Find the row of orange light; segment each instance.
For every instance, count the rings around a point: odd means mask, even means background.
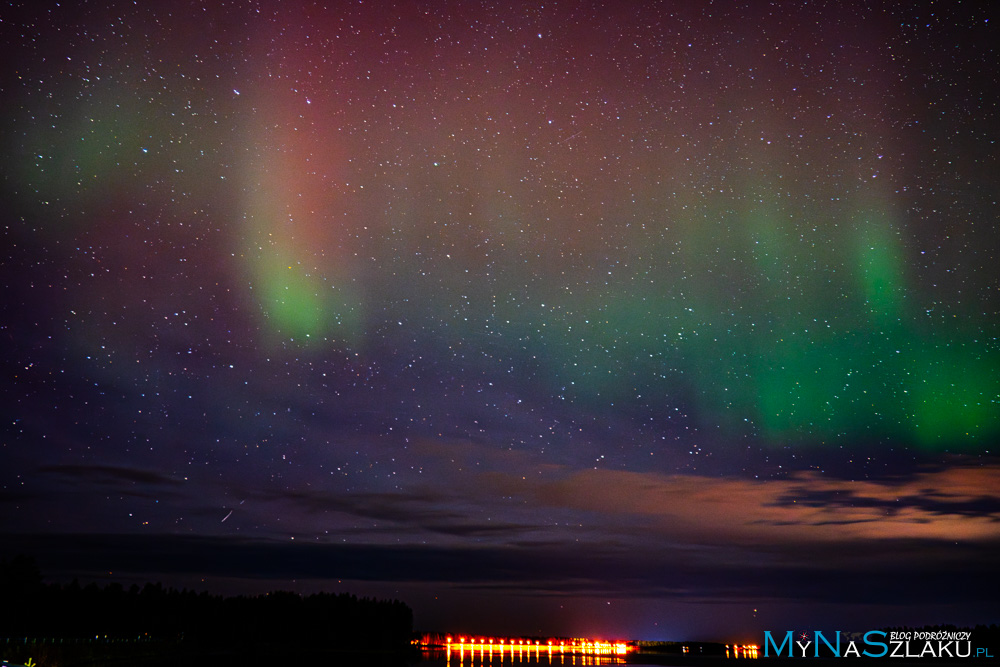
[[[758,645],[734,645],[731,647],[727,645],[726,652],[728,658],[730,655],[730,648],[733,650],[732,657],[739,658],[741,657],[746,658],[758,658]]]
[[[550,639],[545,645],[536,639],[533,644],[531,640],[517,639],[477,639],[471,638],[467,641],[465,637],[460,637],[457,643],[448,635],[446,642],[449,649],[456,647],[462,650],[467,646],[472,650],[482,650],[498,648],[502,651],[508,645],[512,648],[533,648],[537,651],[544,648],[550,652],[554,650],[591,654],[610,654],[623,655],[629,651],[629,646],[623,642],[616,642],[588,641],[567,643],[563,641],[556,644]]]

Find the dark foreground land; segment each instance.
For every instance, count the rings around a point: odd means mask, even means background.
[[[299,647],[276,644],[260,644],[228,647],[200,645],[194,642],[158,642],[143,644],[78,645],[40,644],[24,646],[0,646],[0,658],[13,665],[36,665],[40,667],[250,667],[261,665],[271,665],[315,667],[410,667],[421,660],[419,655],[409,651],[350,650],[318,647]]]
[[[361,667],[402,667],[410,656],[413,619],[411,608],[399,601],[361,598],[346,593],[303,596],[281,591],[255,596],[223,597],[149,584],[126,589],[119,585],[45,584],[32,559],[21,557],[0,561],[0,661],[49,667],[128,665],[146,667],[302,664],[307,665],[357,665]]]

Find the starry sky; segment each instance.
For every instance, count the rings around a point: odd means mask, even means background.
[[[996,622],[1000,536],[1000,322],[997,13],[989,3],[769,2],[141,2],[32,0],[0,9],[0,189],[0,365],[0,553],[33,553],[50,579],[156,582],[229,594],[279,589],[345,591],[405,600],[422,630],[616,636],[648,639],[733,638],[801,626],[854,630],[897,624]]]

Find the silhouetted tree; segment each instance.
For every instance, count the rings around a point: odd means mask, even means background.
[[[31,558],[20,557],[0,562],[0,633],[7,637],[116,638],[134,639],[144,635],[167,640],[182,638],[209,644],[240,645],[266,643],[293,643],[300,646],[349,646],[355,648],[405,649],[412,632],[412,610],[402,602],[377,600],[350,595],[321,593],[304,597],[292,592],[277,591],[264,595],[227,598],[165,587],[159,582],[125,589],[116,582],[101,588],[93,582],[82,588],[76,580],[67,585],[44,585],[40,571]]]

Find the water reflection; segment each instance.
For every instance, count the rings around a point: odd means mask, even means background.
[[[477,644],[473,649],[468,645],[455,648],[426,649],[422,652],[426,660],[442,663],[448,667],[503,665],[539,665],[543,667],[547,665],[573,667],[584,667],[600,665],[620,665],[626,663],[624,655],[610,654],[579,654],[566,651],[559,651],[559,647],[535,645],[523,646]]]
[[[446,634],[426,634],[413,641],[414,647],[420,647],[425,667],[587,667],[603,665],[660,665],[689,664],[684,661],[696,657],[716,660],[729,658],[741,660],[758,658],[758,646],[750,644],[694,643],[664,642],[607,641],[580,638],[475,637]]]
[[[623,660],[607,660],[602,658],[622,658],[636,647],[624,641],[611,641],[580,638],[499,637],[448,635],[428,633],[413,642],[425,650],[425,655],[444,659],[445,665],[461,667],[464,663],[486,665],[496,662],[498,666],[525,662],[567,665],[571,667],[610,664],[620,664]]]

